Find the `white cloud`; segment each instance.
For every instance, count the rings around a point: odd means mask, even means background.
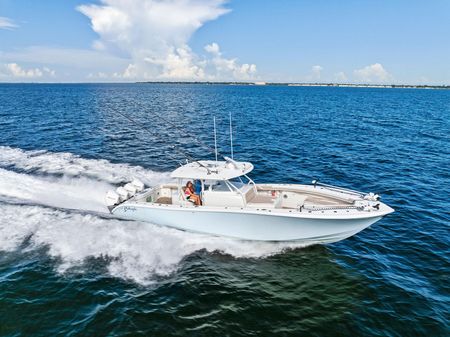
[[[218,53],[220,56],[220,49],[217,43],[214,42],[214,43],[207,45],[204,48],[206,52],[217,55]]]
[[[195,32],[207,22],[215,19],[231,11],[225,7],[228,0],[99,0],[100,4],[86,4],[76,8],[89,18],[93,30],[98,34],[98,38],[92,42],[92,49],[76,49],[40,46],[35,46],[19,49],[0,51],[0,81],[9,81],[14,78],[18,78],[22,81],[46,81],[77,82],[88,80],[97,81],[181,80],[252,80],[256,74],[256,65],[239,62],[237,58],[224,57],[217,43],[213,43],[205,47],[206,54],[197,55],[189,46],[189,40]],[[11,28],[16,25],[8,18],[5,25]],[[17,65],[14,69],[8,68],[11,63]]]
[[[342,72],[339,72],[335,74],[334,75],[334,80],[337,82],[344,82],[348,80],[348,79],[345,73],[341,71]]]
[[[307,81],[319,81],[321,78],[322,72],[324,68],[322,66],[318,65],[315,65],[311,67],[311,69],[310,73],[306,76],[303,78]]]
[[[256,66],[248,64],[239,65],[236,59],[225,59],[221,56],[218,44],[213,44],[217,50],[206,50],[214,56],[211,60],[201,58],[192,51],[188,44],[192,34],[206,23],[228,13],[229,9],[224,7],[226,0],[116,0],[101,0],[101,5],[83,5],[76,8],[90,19],[92,28],[99,36],[99,40],[93,43],[96,50],[106,50],[113,53],[119,52],[131,61],[120,72],[115,71],[113,76],[117,78],[140,79],[181,79],[198,80],[215,78],[218,74],[226,76],[222,70],[226,68],[228,78],[245,78],[256,72]],[[217,67],[211,71],[212,66]]]
[[[96,74],[99,72],[112,74],[119,69],[123,69],[129,64],[130,60],[111,55],[105,52],[91,50],[58,48],[48,47],[29,47],[21,50],[0,53],[0,64],[7,63],[30,64],[36,66],[49,66],[53,69],[57,69],[57,79],[60,81],[72,82],[73,81],[85,81],[86,77],[91,78],[88,74]],[[48,74],[44,73],[46,78]]]
[[[226,79],[230,73],[233,77],[233,78],[237,80],[246,80],[250,79],[255,75],[256,71],[256,64],[239,64],[236,59],[228,59],[223,57],[218,44],[216,43],[212,43],[204,47],[205,51],[206,51],[212,55],[212,59],[206,62],[209,63],[213,66],[213,71],[215,72],[212,76],[216,79]]]
[[[137,71],[137,67],[133,64],[129,64],[123,72],[114,72],[113,76],[114,78],[123,79],[132,79],[137,77],[138,76]]]
[[[10,63],[5,65],[6,69],[12,77],[18,77],[31,78],[42,77],[43,73],[39,68],[25,70],[16,63]]]
[[[3,64],[0,64],[0,79],[2,80],[15,82],[14,81],[20,80],[22,81],[45,78],[45,77],[50,78],[55,76],[56,74],[55,70],[45,67],[40,68],[38,67],[32,67],[26,68],[16,63],[7,63]]]
[[[391,81],[393,78],[384,68],[380,63],[374,63],[376,64],[369,65],[360,69],[355,70],[354,73],[355,78],[360,81],[369,83],[374,82],[384,82]]]
[[[109,53],[93,50],[59,48],[40,46],[35,46],[17,50],[0,52],[0,81],[10,81],[17,77],[13,77],[10,71],[6,69],[6,64],[17,64],[26,70],[38,69],[42,72],[42,76],[36,76],[40,72],[35,72],[34,77],[20,77],[20,81],[34,81],[38,80],[41,82],[83,82],[87,80],[96,80],[95,74],[101,73],[108,74],[107,78],[102,79],[102,81],[118,81],[111,75],[119,69],[123,69],[129,64],[130,60],[108,54]]]
[[[155,76],[168,79],[193,79],[200,80],[205,78],[203,67],[202,69],[203,62],[199,61],[196,55],[192,53],[192,52],[188,45],[184,45],[177,48],[173,47],[168,49],[165,59],[148,57],[144,58],[148,70],[152,69],[154,71],[156,67],[160,68],[160,73]],[[152,77],[151,73],[144,72],[144,76],[148,78]],[[140,70],[136,66],[136,70]]]
[[[47,67],[43,67],[43,69],[44,73],[48,74],[50,77],[54,77],[56,75],[56,71],[51,69]]]
[[[11,29],[19,27],[17,26],[19,25],[15,24],[13,20],[9,18],[5,17],[0,17],[0,29]]]
[[[8,63],[0,66],[0,77],[2,78],[14,80],[17,79],[34,79],[43,77],[44,75],[51,76],[55,76],[55,71],[47,67],[39,68],[24,68],[16,63]]]

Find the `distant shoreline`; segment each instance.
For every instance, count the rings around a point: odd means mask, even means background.
[[[300,83],[278,82],[224,82],[180,81],[139,81],[137,82],[0,82],[0,85],[15,84],[49,84],[54,85],[93,84],[91,85],[100,84],[161,84],[174,85],[172,84],[181,85],[219,85],[242,86],[279,86],[302,87],[322,87],[351,88],[374,88],[415,89],[450,89],[450,85],[422,85],[400,84],[363,84],[341,83]]]
[[[306,83],[272,82],[207,82],[185,81],[143,81],[135,83],[144,84],[182,84],[215,85],[236,85],[259,86],[284,86],[307,87],[344,87],[367,88],[399,88],[422,89],[450,89],[450,85],[420,85],[398,84],[362,84],[340,83]]]

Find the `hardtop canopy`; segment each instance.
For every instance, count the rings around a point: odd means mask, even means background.
[[[202,160],[189,163],[178,168],[171,173],[171,178],[186,179],[211,180],[228,180],[245,175],[252,171],[254,167],[250,162],[238,162],[226,157],[224,161]]]

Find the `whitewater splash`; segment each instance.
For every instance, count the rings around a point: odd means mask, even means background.
[[[89,258],[106,258],[108,262],[108,270],[111,275],[143,283],[150,282],[156,276],[167,275],[176,271],[183,257],[203,249],[209,252],[219,252],[237,257],[249,257],[258,258],[278,253],[287,248],[299,247],[295,244],[247,242],[184,232],[147,223],[110,219],[98,216],[98,212],[106,212],[103,199],[106,191],[114,187],[113,184],[129,181],[131,177],[137,177],[150,186],[169,179],[169,175],[126,164],[115,164],[105,160],[84,159],[69,153],[54,153],[43,151],[27,151],[0,146],[0,250],[11,251],[22,249],[23,241],[27,241],[27,250],[44,246],[48,248],[48,253],[62,262],[58,266],[58,272],[64,272],[73,267],[81,266]]]
[[[150,186],[169,180],[169,174],[151,171],[139,166],[133,166],[126,164],[115,164],[105,160],[85,159],[70,153],[55,153],[44,151],[26,151],[9,147],[0,146],[0,197],[36,204],[68,209],[73,209],[97,212],[107,212],[104,201],[104,197],[107,191],[115,188],[114,184],[131,181],[134,176]]]
[[[0,197],[4,200],[8,200],[32,204],[42,205],[61,208],[103,213],[107,213],[103,199],[107,191],[114,188],[114,186],[106,182],[89,179],[83,177],[77,178],[64,176],[60,178],[49,177],[43,178],[26,174],[22,174],[0,168]]]
[[[140,166],[133,166],[126,164],[116,164],[103,159],[86,159],[70,153],[56,153],[40,150],[30,151],[4,146],[0,146],[0,167],[7,168],[12,168],[23,171],[27,173],[74,177],[85,177],[99,180],[115,184],[125,183],[129,181],[131,177],[135,177],[142,181],[147,185],[153,185],[169,179],[169,174],[147,170]]]

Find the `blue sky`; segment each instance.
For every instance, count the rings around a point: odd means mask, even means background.
[[[259,81],[450,84],[450,0],[419,1],[388,0],[368,1],[236,0],[232,1],[218,0],[63,0],[0,0],[0,82],[122,82],[142,80],[228,80]]]

